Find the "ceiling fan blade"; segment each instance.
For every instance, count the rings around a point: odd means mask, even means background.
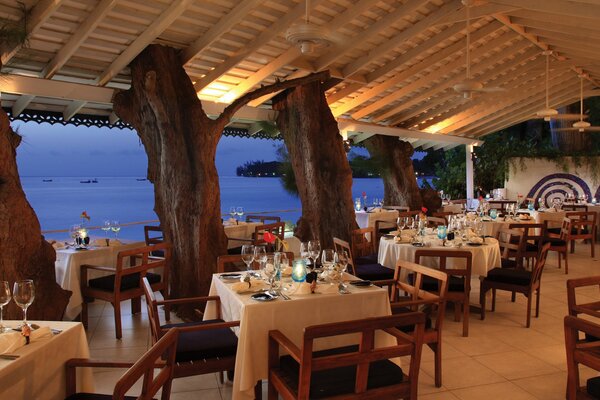
[[[551,119],[560,120],[574,121],[578,120],[582,117],[584,118],[582,119],[587,119],[589,116],[585,114],[582,116],[579,114],[572,114],[566,113],[564,114],[558,114],[554,116],[550,117]]]
[[[589,132],[600,132],[600,127],[596,126],[591,126],[589,127],[584,129],[584,131]]]
[[[492,93],[501,92],[506,92],[507,90],[506,88],[500,87],[484,87],[480,89],[477,91],[484,92],[488,92]]]

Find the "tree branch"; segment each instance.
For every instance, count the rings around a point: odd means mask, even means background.
[[[328,70],[308,75],[304,77],[294,79],[287,81],[281,81],[271,85],[262,87],[250,92],[239,98],[225,108],[221,115],[217,119],[217,123],[225,125],[230,122],[231,119],[238,110],[249,102],[253,100],[274,92],[281,91],[293,87],[319,80],[323,82],[330,78],[330,74]]]

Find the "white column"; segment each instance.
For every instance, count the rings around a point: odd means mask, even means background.
[[[473,162],[472,158],[474,145],[470,144],[466,145],[466,199],[470,199],[474,198],[474,195]]]

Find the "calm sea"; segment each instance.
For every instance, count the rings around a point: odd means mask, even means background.
[[[153,186],[148,180],[138,181],[139,177],[97,177],[98,183],[79,183],[83,180],[94,179],[87,177],[22,177],[22,183],[28,199],[39,218],[43,231],[67,229],[72,225],[82,222],[79,217],[84,209],[91,218],[88,226],[101,226],[105,220],[117,220],[122,224],[131,222],[155,220]],[[296,222],[301,213],[299,199],[287,193],[283,188],[278,178],[220,177],[222,214],[227,214],[231,206],[242,206],[247,214],[252,212],[277,210],[276,215],[280,215],[283,220]],[[353,198],[359,197],[362,191],[367,193],[369,199],[383,197],[383,184],[381,179],[354,179],[353,190]],[[119,237],[130,239],[143,239],[143,225],[122,227]],[[68,233],[48,233],[47,238],[65,239]],[[103,231],[96,231],[91,235],[103,235]],[[285,213],[278,210],[294,210]]]

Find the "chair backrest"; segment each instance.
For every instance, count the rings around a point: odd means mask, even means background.
[[[566,398],[569,400],[575,400],[578,398],[592,398],[592,396],[577,396],[580,388],[579,375],[579,363],[596,370],[600,372],[600,356],[597,351],[597,346],[592,346],[588,343],[581,343],[580,338],[580,333],[584,333],[587,336],[600,337],[600,325],[590,321],[568,315],[564,317],[565,347],[566,348],[568,376],[567,383],[567,394]]]
[[[257,221],[263,224],[281,222],[281,217],[277,216],[259,215],[247,215],[246,218],[246,222],[257,222]]]
[[[421,258],[429,257],[438,259],[439,270],[446,273],[450,276],[459,276],[464,278],[464,293],[470,293],[470,286],[472,266],[472,253],[469,251],[460,251],[437,249],[419,249],[415,251],[414,261],[417,265],[421,262]],[[454,261],[454,263],[464,264],[459,267],[453,266],[452,268],[448,268],[448,261]]]
[[[596,228],[597,224],[597,213],[593,211],[590,212],[586,211],[576,211],[572,212],[568,212],[564,215],[571,220],[571,236],[580,236],[584,235],[590,237],[592,237],[595,233]]]
[[[517,204],[517,201],[503,200],[489,200],[488,203],[490,207],[490,208],[495,209],[501,210],[503,212],[506,210],[509,204]]]
[[[157,301],[153,290],[147,278],[145,276],[142,280],[144,292],[148,314],[148,318],[151,332],[154,343],[158,341],[161,337],[163,333],[161,327],[159,316],[158,307]]]
[[[298,398],[309,398],[311,372],[316,371],[357,365],[355,380],[355,395],[369,396],[369,391],[367,387],[370,363],[406,356],[410,357],[408,380],[400,378],[394,384],[399,393],[406,393],[402,398],[416,398],[425,320],[425,314],[418,312],[413,312],[404,314],[370,318],[311,326],[305,328],[301,346],[303,350],[299,361],[300,369],[298,380]],[[318,356],[312,352],[316,339],[327,338],[356,333],[359,338],[359,345],[357,350],[348,352],[341,355],[328,355]],[[374,338],[377,331],[385,332],[396,337],[397,341],[396,345],[383,348],[375,348]],[[397,328],[414,325],[414,330],[412,334],[404,333]],[[372,396],[382,388],[373,390]],[[392,386],[387,387],[392,390]]]
[[[285,222],[274,222],[276,223],[264,224],[255,226],[255,230],[253,234],[253,245],[265,245],[266,243],[264,239],[264,233],[268,232],[276,236],[281,240],[284,240],[285,232]]]
[[[600,291],[600,276],[591,276],[589,277],[570,279],[566,281],[567,290],[567,294],[569,315],[576,316],[581,313],[591,315],[600,318],[600,301],[596,301],[584,303],[577,303],[577,289],[583,287],[589,288],[596,287],[596,291]]]
[[[444,226],[448,224],[446,218],[444,217],[436,217],[432,216],[427,218],[427,223],[428,227],[431,227]]]
[[[152,245],[162,243],[164,242],[163,232],[161,226],[144,226],[144,233],[145,241],[146,245]]]
[[[174,329],[168,332],[158,341],[130,368],[125,372],[117,382],[114,389],[112,398],[118,400],[125,399],[125,395],[132,387],[137,382],[143,377],[141,391],[138,400],[148,400],[153,399],[157,392],[162,389],[161,400],[167,400],[170,398],[171,386],[173,377],[178,336],[178,331]],[[160,372],[156,373],[155,369],[158,364],[162,364]]]
[[[387,210],[396,210],[400,212],[406,212],[410,210],[410,207],[406,206],[382,206],[382,209]]]
[[[410,211],[399,212],[397,217],[414,217],[420,214],[422,212],[418,210],[414,210]]]
[[[540,284],[541,277],[545,264],[547,258],[547,254],[551,245],[550,243],[545,243],[539,250],[538,255],[536,259],[536,262],[532,270],[531,274],[530,287],[536,287]]]
[[[586,212],[588,211],[588,207],[587,205],[567,204],[563,204],[562,209],[562,211],[584,212]]]
[[[570,235],[571,235],[572,227],[572,222],[570,218],[564,217],[561,226],[560,235],[560,239],[567,241]]]
[[[333,240],[334,244],[334,250],[337,252],[346,251],[348,255],[348,272],[353,275],[356,275],[354,266],[354,262],[353,258],[350,244],[348,242],[338,238],[334,236]]]
[[[170,244],[164,242],[158,244],[120,251],[117,255],[116,271],[115,276],[115,289],[120,287],[123,276],[138,273],[140,274],[140,282],[139,289],[141,290],[142,283],[141,281],[148,271],[152,269],[160,269],[160,273],[162,277],[160,282],[152,285],[157,290],[168,290],[170,254],[171,248]],[[158,258],[152,256],[156,252],[160,252],[165,256]],[[126,265],[126,260],[129,260],[129,265]]]
[[[231,272],[244,271],[246,270],[246,264],[243,262],[242,255],[225,255],[217,257],[217,273]],[[294,259],[294,252],[285,252],[286,256],[289,261],[290,265]],[[259,263],[255,261],[251,265],[253,270],[258,270],[260,267]],[[269,253],[266,255],[273,255],[273,253]]]
[[[527,243],[531,243],[536,244],[539,250],[544,239],[546,235],[547,225],[547,220],[542,223],[509,223],[509,229],[517,229],[523,232],[521,253],[524,255],[526,252],[526,247]]]
[[[523,231],[516,229],[500,228],[497,233],[496,238],[498,242],[501,254],[501,258],[505,259],[509,259],[514,258],[516,262],[522,261],[521,251],[523,247]]]
[[[351,245],[352,253],[355,258],[373,254],[375,253],[375,236],[373,227],[368,227],[366,228],[358,229],[351,231]]]
[[[438,331],[440,336],[444,318],[446,303],[446,299],[448,288],[448,275],[444,272],[407,261],[401,260],[397,261],[394,277],[394,283],[391,289],[390,301],[393,309],[398,307],[403,308],[408,308],[412,311],[418,311],[424,308],[429,308],[430,312],[434,313],[435,324],[432,328]],[[423,277],[427,277],[437,283],[438,292],[424,290],[423,285],[424,281]],[[400,301],[400,292],[406,293],[407,299]],[[412,280],[406,281],[401,278],[408,275],[412,275]]]

